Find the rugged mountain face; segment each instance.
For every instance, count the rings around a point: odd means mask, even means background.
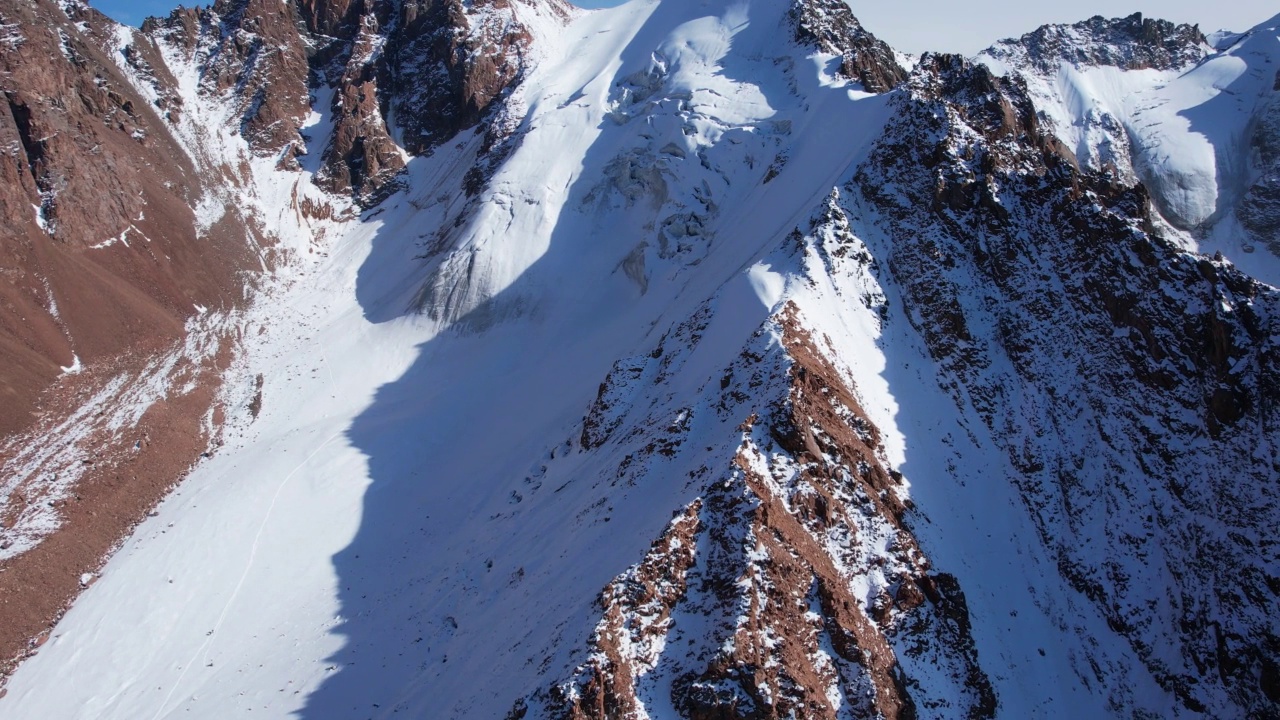
[[[909,70],[837,0],[657,1],[586,13],[554,0],[222,0],[126,31],[78,2],[0,5],[12,153],[6,206],[14,259],[12,345],[59,362],[64,337],[87,369],[56,384],[34,431],[6,444],[0,608],[24,607],[0,632],[5,651],[26,656],[0,706],[23,717],[386,716],[549,718],[1274,717],[1280,710],[1277,454],[1280,401],[1276,238],[1276,19],[1213,47],[1197,28],[1137,17],[1044,27],[972,59],[926,54]],[[83,274],[125,299],[93,312],[167,319],[169,330],[123,337],[95,358],[133,348],[139,361],[98,370],[80,342],[97,320],[67,287]],[[189,475],[102,569],[95,563],[182,476]],[[99,225],[115,218],[133,228],[96,248]],[[56,626],[66,598],[93,583]]]
[[[974,646],[965,596],[954,575],[935,572],[909,527],[914,515],[902,498],[902,475],[888,468],[879,432],[795,305],[788,304],[758,332],[720,380],[723,397],[714,410],[728,417],[746,416],[734,431],[741,445],[721,470],[705,465],[693,474],[705,489],[700,498],[678,513],[641,562],[611,583],[599,598],[603,616],[592,637],[590,655],[571,680],[535,697],[536,715],[577,718],[639,717],[669,705],[682,717],[841,716],[908,717],[924,712],[970,717],[994,717],[997,699]],[[584,447],[601,444],[622,419],[610,399],[635,372],[615,366],[586,420]],[[655,351],[659,375],[679,371],[679,355],[666,352],[667,343],[681,347],[706,326],[694,321],[683,325]],[[845,251],[857,245],[834,203],[816,223]],[[816,256],[818,239],[796,237],[795,254]],[[681,428],[673,426],[677,438],[654,448],[660,455],[676,455]],[[532,706],[522,700],[514,714],[528,713]]]
[[[308,49],[298,30],[298,17],[292,4],[250,0],[220,0],[209,8],[179,9],[163,22],[151,18],[143,27],[143,33],[180,50],[186,60],[199,68],[199,90],[210,97],[232,96],[240,122],[237,130],[255,152],[264,155],[296,152],[304,146],[298,131],[311,110],[307,89],[309,80]]]
[[[868,92],[887,92],[905,79],[906,73],[898,63],[891,48],[863,28],[846,3],[839,0],[813,0],[793,3],[789,16],[797,40],[813,46],[820,51],[840,56],[841,62],[839,71],[843,76],[859,82]]]
[[[1277,79],[1268,61],[1277,48],[1274,19],[1248,32],[1228,37],[1223,48],[1212,49],[1196,28],[1133,17],[1114,21],[1094,20],[1062,28],[1049,27],[990,48],[981,58],[998,72],[1021,74],[1051,129],[1089,168],[1113,170],[1129,184],[1140,179],[1150,192],[1161,219],[1176,228],[1184,246],[1228,253],[1273,283],[1274,271],[1261,268],[1271,262],[1242,257],[1273,241],[1272,188],[1275,162],[1272,147]]]
[[[1274,546],[1256,531],[1276,514],[1274,453],[1250,450],[1259,435],[1275,435],[1276,356],[1271,325],[1280,295],[1221,260],[1189,255],[1157,231],[1144,187],[1118,182],[1114,173],[1080,168],[1073,153],[1044,128],[1024,85],[952,56],[925,56],[894,103],[893,119],[867,159],[812,226],[840,243],[811,274],[860,275],[867,270],[835,257],[879,258],[879,278],[899,285],[905,318],[921,335],[944,389],[1009,463],[1009,473],[1061,578],[1088,601],[1144,667],[1096,651],[1089,664],[1108,706],[1143,714],[1265,717],[1275,711]],[[807,539],[776,526],[702,530],[711,517],[736,516],[718,498],[741,482],[748,488],[746,504],[766,519],[798,516],[814,537],[832,537],[828,507],[858,507],[857,498],[884,498],[892,482],[841,498],[814,482],[815,464],[853,477],[882,451],[841,452],[837,438],[867,422],[847,389],[793,387],[784,421],[775,413],[751,414],[734,472],[676,518],[643,561],[604,591],[590,660],[570,682],[515,709],[555,717],[642,717],[669,701],[681,717],[862,716],[915,716],[921,707],[946,716],[986,717],[1000,706],[976,655],[946,660],[946,654],[971,647],[964,595],[954,604],[880,560],[885,586],[853,601],[861,627],[831,613],[830,582],[778,568],[806,555]],[[840,377],[810,365],[822,352],[790,333],[806,324],[792,306],[777,317],[792,379]],[[938,685],[913,678],[912,660],[925,655],[955,686],[931,698]],[[748,459],[757,457],[783,486],[762,495]],[[1172,708],[1137,692],[1147,676],[1177,701]],[[805,621],[761,620],[759,608],[796,608]],[[692,641],[681,628],[691,618],[726,618],[704,630]],[[800,403],[805,396],[847,402],[824,412]],[[836,521],[840,538],[867,537],[868,528]],[[742,560],[727,566],[723,537],[741,545]],[[844,577],[866,577],[870,566],[836,562]],[[904,510],[866,508],[867,517],[902,519]],[[902,664],[879,676],[875,660],[896,656]],[[734,395],[741,368],[725,372],[726,391]],[[807,233],[801,243],[815,259],[822,254]],[[916,547],[890,531],[889,548]],[[752,374],[753,397],[771,384]]]
[[[386,70],[375,63],[378,48],[387,42],[385,27],[391,20],[388,5],[359,4],[263,3],[252,0],[223,0],[206,9],[180,9],[168,18],[149,20],[143,30],[183,50],[184,59],[198,68],[201,93],[213,98],[230,95],[241,118],[240,131],[256,155],[279,158],[283,169],[297,169],[296,157],[307,152],[299,131],[313,110],[309,89],[315,83],[334,93],[332,104],[336,115],[332,138],[325,138],[324,181],[332,192],[370,192],[389,181],[405,164],[393,145],[384,120],[385,100],[379,98],[377,78],[385,80]]]
[[[315,180],[331,192],[351,195],[369,205],[392,192],[409,156],[428,153],[463,129],[474,127],[487,118],[494,102],[520,80],[532,49],[531,23],[564,21],[572,12],[562,3],[490,2],[333,2],[265,3],[254,0],[220,0],[208,9],[175,11],[168,19],[148,21],[143,31],[185,50],[185,59],[200,68],[200,91],[212,97],[232,93],[241,116],[241,132],[257,154],[278,156],[285,169],[297,169],[297,156],[306,153],[306,142],[297,134],[313,108],[307,89],[316,94],[317,111],[331,115],[333,124],[330,136],[312,144],[323,149]]]
[[[1126,186],[1105,172],[1080,171],[1055,138],[1038,128],[1034,106],[1022,86],[953,57],[931,57],[922,62],[900,103],[896,121],[854,180],[893,242],[886,250],[890,270],[904,285],[908,316],[925,340],[958,404],[969,407],[1011,459],[1013,476],[1064,578],[1098,606],[1111,628],[1129,641],[1155,679],[1193,713],[1265,715],[1274,710],[1276,637],[1272,565],[1275,549],[1253,530],[1277,511],[1274,494],[1275,457],[1252,452],[1259,433],[1274,436],[1277,393],[1273,326],[1280,295],[1221,260],[1186,254],[1157,231],[1143,186]],[[1117,705],[1135,705],[1119,683],[1111,687]],[[1099,671],[1115,678],[1118,668]]]
[[[512,0],[499,0],[468,4],[455,0],[451,2],[412,2],[403,5],[400,18],[401,38],[395,45],[392,72],[396,89],[393,104],[403,144],[409,152],[422,155],[447,141],[460,131],[474,126],[518,83],[529,69],[534,49],[530,25],[539,14],[551,19],[566,20],[573,14],[569,6],[556,2],[533,4]],[[510,127],[492,126],[487,144],[493,146]]]
[[[1099,16],[1071,25],[1046,25],[1015,40],[1006,40],[992,47],[986,54],[994,58],[1008,61],[1027,70],[1042,73],[1056,73],[1063,62],[1077,66],[1109,66],[1127,70],[1181,70],[1199,61],[1210,51],[1205,37],[1196,26],[1179,25],[1158,19],[1144,18],[1139,12],[1122,19],[1109,19]]]
[[[217,307],[232,304],[238,294],[234,274],[257,260],[251,233],[238,223],[201,222],[192,209],[199,205],[208,185],[172,133],[171,117],[181,109],[172,99],[153,103],[132,82],[115,57],[118,36],[130,34],[78,2],[11,2],[0,7],[6,34],[0,49],[6,103],[2,129],[7,156],[0,210],[3,215],[4,312],[0,318],[0,354],[6,369],[0,380],[0,428],[8,435],[30,426],[39,393],[64,374],[136,349],[148,354],[177,339],[195,306]],[[149,41],[140,40],[128,62],[164,83],[167,73]]]

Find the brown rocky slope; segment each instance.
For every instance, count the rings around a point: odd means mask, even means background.
[[[0,376],[0,432],[10,434],[30,425],[39,395],[62,374],[60,367],[95,364],[129,351],[152,352],[181,337],[184,321],[200,307],[230,307],[241,297],[239,271],[257,265],[256,241],[240,222],[224,222],[201,228],[193,211],[210,188],[174,134],[174,104],[148,101],[110,56],[116,52],[117,26],[86,5],[66,3],[74,17],[68,17],[61,5],[48,0],[33,3],[14,0],[0,4],[4,23],[15,28],[0,48],[6,106],[0,124],[9,161],[3,165],[0,199],[4,239],[0,269],[6,276],[0,320],[0,357],[6,370]],[[157,68],[154,46],[137,35],[135,62]],[[164,70],[158,70],[157,82],[167,84]]]

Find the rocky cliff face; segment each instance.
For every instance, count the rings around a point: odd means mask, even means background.
[[[904,503],[902,474],[888,467],[878,428],[867,417],[849,383],[796,305],[787,305],[763,327],[722,376],[717,414],[742,418],[736,454],[690,474],[705,486],[699,499],[678,513],[641,562],[606,587],[598,601],[602,618],[591,639],[590,657],[567,681],[516,705],[513,715],[564,718],[646,717],[657,707],[671,707],[684,718],[845,717],[917,717],[924,713],[984,719],[996,715],[997,699],[975,649],[964,592],[954,576],[935,571],[910,529],[920,518]],[[856,245],[834,204],[792,248],[795,255],[817,258],[823,232],[847,250]],[[660,373],[679,372],[682,352],[705,326],[695,319],[683,325],[655,351]],[[675,457],[682,431],[672,426],[675,441],[660,442],[652,452]],[[610,415],[608,381],[590,415]],[[600,433],[589,417],[592,438]]]
[[[1021,66],[1041,72],[1055,73],[1062,62],[1085,66],[1112,66],[1127,70],[1167,70],[1184,68],[1203,58],[1210,49],[1204,36],[1196,26],[1176,24],[1163,20],[1143,17],[1140,12],[1124,18],[1110,19],[1099,16],[1071,25],[1046,25],[1015,40],[1005,40],[986,52],[996,58],[1008,59]]]
[[[236,130],[257,154],[290,156],[305,149],[298,131],[311,109],[307,90],[309,79],[308,48],[298,30],[299,20],[293,5],[262,0],[220,0],[208,8],[180,9],[164,20],[150,19],[143,27],[143,33],[181,50],[185,60],[199,67],[199,91],[213,97],[232,95],[239,125]]]
[[[393,61],[396,87],[394,108],[405,149],[414,154],[427,153],[463,129],[476,126],[503,96],[507,94],[529,68],[534,40],[524,14],[540,13],[567,20],[571,13],[569,6],[557,2],[545,3],[542,7],[519,0],[489,0],[477,3],[449,2],[427,2],[420,0],[401,6],[401,39],[396,45]]]
[[[80,2],[11,2],[0,6],[6,34],[0,48],[6,103],[0,126],[7,157],[0,208],[3,218],[4,313],[0,319],[0,349],[6,369],[0,380],[3,395],[0,428],[9,434],[30,423],[37,395],[69,368],[100,362],[134,349],[153,351],[180,336],[184,320],[200,307],[230,306],[240,294],[233,274],[257,260],[250,232],[233,224],[202,224],[193,212],[209,186],[174,134],[174,120],[183,110],[172,92],[172,80],[150,40],[119,27]],[[127,77],[125,64],[167,91],[152,98]],[[122,41],[133,49],[121,56]]]
[[[0,184],[0,308],[0,497],[0,560],[5,574],[0,593],[7,608],[0,632],[0,668],[7,672],[82,588],[82,579],[209,446],[222,377],[232,356],[230,337],[218,331],[193,340],[204,314],[226,315],[242,305],[255,283],[251,274],[270,260],[269,242],[246,208],[223,205],[225,197],[244,183],[242,168],[209,162],[204,142],[190,133],[195,113],[160,45],[143,33],[117,25],[78,0],[0,3],[2,88],[6,99],[0,122],[5,157]],[[247,113],[244,129],[267,127]]]
[[[889,91],[905,79],[906,73],[898,63],[893,51],[888,45],[863,28],[846,3],[839,0],[798,0],[792,4],[790,15],[797,40],[841,57],[840,74],[858,82],[869,92],[877,93]]]
[[[241,131],[258,154],[279,155],[283,168],[297,169],[297,158],[308,150],[298,132],[313,108],[309,92],[326,99],[316,111],[332,116],[332,130],[311,145],[322,152],[316,182],[331,192],[350,195],[369,206],[399,187],[396,180],[411,155],[421,155],[490,117],[494,101],[510,90],[524,72],[533,41],[528,22],[547,18],[565,20],[572,13],[561,2],[530,3],[520,0],[477,3],[392,1],[263,3],[252,0],[220,0],[209,10],[179,10],[166,19],[149,21],[143,31],[184,49],[201,70],[201,90],[213,98],[230,94],[241,114]]]
[[[1080,171],[1052,136],[1037,128],[1035,108],[1021,85],[954,57],[926,57],[897,103],[896,119],[854,182],[875,212],[889,244],[880,250],[905,291],[908,317],[924,338],[958,404],[980,417],[1017,471],[1013,477],[1064,578],[1099,607],[1112,630],[1127,639],[1158,683],[1177,697],[1183,712],[1262,717],[1275,711],[1277,635],[1269,620],[1277,611],[1270,559],[1275,547],[1254,529],[1276,517],[1274,454],[1250,451],[1259,435],[1272,436],[1277,426],[1276,348],[1272,328],[1280,295],[1221,260],[1184,253],[1155,230],[1144,187],[1119,183],[1106,173]],[[1129,705],[1121,668],[1097,671],[1119,706]]]

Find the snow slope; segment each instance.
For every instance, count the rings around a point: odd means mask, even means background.
[[[1044,420],[1037,393],[1016,390],[1017,367],[1001,349],[976,369],[938,358],[918,309],[922,283],[958,288],[979,340],[997,335],[999,299],[975,264],[946,264],[944,250],[964,241],[931,226],[905,238],[880,216],[854,178],[905,104],[904,91],[876,96],[832,74],[838,60],[794,45],[782,2],[635,0],[618,8],[582,14],[564,28],[538,27],[536,64],[509,102],[522,111],[512,151],[475,196],[460,192],[484,139],[469,133],[408,165],[405,189],[362,215],[310,188],[309,172],[280,172],[224,130],[227,108],[192,116],[191,152],[251,166],[232,202],[251,209],[281,241],[284,255],[252,308],[228,319],[246,346],[230,385],[243,395],[218,447],[118,552],[41,648],[11,679],[0,715],[13,718],[348,717],[503,717],[518,700],[572,684],[598,637],[600,591],[638,562],[734,459],[770,446],[737,416],[716,410],[736,368],[755,354],[782,368],[788,361],[778,317],[797,311],[881,435],[885,467],[905,477],[899,499],[912,501],[911,529],[934,568],[956,576],[969,601],[963,617],[1004,718],[1180,713],[1175,696],[1146,670],[1141,654],[1061,572],[1062,559],[1021,486],[1015,443],[1031,437],[988,424],[977,393],[996,384],[1010,417]],[[1177,111],[1206,102],[1205,87],[1242,75],[1230,51],[1204,75],[1066,68],[1030,88],[1062,140],[1087,164],[1125,163],[1127,142],[1139,148],[1129,173],[1169,178],[1165,205],[1186,218],[1213,215],[1225,188],[1216,146]],[[931,707],[959,707],[964,694],[938,655],[912,655],[903,642],[893,648]],[[674,667],[657,663],[678,635],[628,650],[651,673],[641,693],[648,717],[669,717]],[[889,560],[885,522],[873,517],[859,546],[831,551]],[[863,613],[885,582],[881,570],[848,577]],[[917,252],[947,268],[934,276],[886,266]],[[295,195],[336,205],[321,219],[304,213]],[[858,702],[835,684],[829,698],[849,718]],[[194,99],[194,70],[169,57]],[[828,637],[819,663],[833,674],[837,655]],[[892,193],[908,173],[873,181]],[[699,617],[675,616],[697,637]]]
[[[16,717],[218,717],[250,711],[330,718],[414,708],[441,717],[493,716],[571,663],[565,656],[589,634],[591,604],[600,587],[639,556],[673,509],[692,498],[682,480],[658,476],[625,497],[591,493],[592,460],[571,458],[536,496],[527,482],[572,435],[614,359],[635,353],[706,301],[708,289],[725,286],[708,336],[671,390],[690,394],[737,352],[777,300],[743,271],[839,179],[883,123],[884,103],[826,75],[826,58],[811,59],[780,37],[781,3],[637,3],[586,15],[543,45],[544,59],[517,99],[529,108],[521,144],[447,244],[424,291],[414,256],[460,213],[456,189],[475,149],[467,144],[413,162],[408,192],[329,234],[280,273],[271,296],[238,321],[252,344],[239,372],[247,385],[262,375],[262,412],[251,424],[247,417],[122,549],[59,626],[52,640],[13,677],[2,713]],[[278,178],[259,183],[260,206],[277,208]],[[417,298],[428,298],[428,316],[397,318]],[[641,246],[655,225],[664,228],[670,247]],[[631,277],[620,266],[632,255],[645,259]],[[633,173],[637,156],[661,176]],[[776,164],[768,200],[760,180]],[[570,479],[581,489],[554,492]]]
[[[1000,75],[1014,73],[1023,78],[1048,126],[1076,155],[1082,166],[1093,169],[1114,168],[1125,181],[1141,180],[1151,192],[1156,205],[1176,235],[1179,228],[1188,248],[1211,254],[1220,251],[1251,274],[1274,285],[1280,283],[1280,262],[1272,253],[1261,252],[1240,232],[1231,213],[1261,172],[1252,136],[1261,111],[1274,90],[1276,63],[1280,62],[1279,17],[1263,22],[1248,32],[1217,39],[1217,46],[1204,45],[1173,67],[1139,68],[1061,59],[1046,64],[1052,69],[1036,66],[1016,41],[1004,41],[976,57]],[[1082,24],[1062,30],[1080,42],[1085,40]]]

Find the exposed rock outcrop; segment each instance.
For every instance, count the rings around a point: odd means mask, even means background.
[[[0,136],[9,160],[0,170],[3,253],[0,265],[9,280],[0,291],[6,311],[0,314],[0,355],[7,370],[0,377],[0,430],[11,433],[29,422],[36,396],[60,375],[60,367],[76,367],[134,350],[155,349],[177,338],[196,305],[219,308],[242,296],[234,273],[257,260],[246,228],[220,223],[200,229],[192,210],[203,197],[205,183],[172,131],[172,114],[182,110],[171,94],[160,93],[151,101],[135,88],[111,55],[121,52],[118,33],[127,33],[81,2],[64,4],[13,1],[0,4],[9,37],[0,47],[5,106],[0,115]],[[168,88],[173,79],[158,62],[154,47],[139,41],[124,58],[134,68],[150,69],[155,85]]]
[[[1044,72],[1056,72],[1059,62],[1066,62],[1082,66],[1111,66],[1127,70],[1149,69],[1168,70],[1187,67],[1205,56],[1211,49],[1198,26],[1174,23],[1160,19],[1146,18],[1139,12],[1127,17],[1111,19],[1098,16],[1070,25],[1046,25],[1017,39],[1003,41],[985,52],[991,56]]]
[[[192,54],[191,60],[200,66],[201,90],[212,96],[233,95],[239,116],[239,131],[257,154],[266,155],[302,150],[303,143],[298,131],[311,109],[307,89],[309,71],[306,42],[298,31],[299,20],[292,4],[265,0],[219,0],[210,8],[176,10],[167,20],[151,20],[143,26],[144,33],[188,49]]]
[[[336,87],[332,110],[335,121],[334,135],[324,152],[324,169],[319,179],[323,186],[338,192],[351,192],[365,203],[372,203],[395,187],[395,179],[409,155],[425,155],[460,132],[492,118],[495,101],[510,92],[525,73],[533,40],[527,16],[543,15],[564,21],[572,12],[561,0],[533,3],[523,0],[487,0],[478,3],[412,1],[401,3],[381,2],[321,4],[304,3],[303,14],[318,43],[328,42],[313,62],[322,81]],[[492,148],[508,131],[490,126],[486,149]]]
[[[490,0],[465,4],[459,0],[439,2],[413,0],[401,6],[400,37],[395,49],[395,115],[406,150],[415,154],[425,154],[462,130],[478,125],[495,103],[518,83],[529,66],[533,37],[522,16],[533,12],[563,18],[571,16],[569,7],[557,0],[536,7],[524,0]]]
[[[399,187],[397,180],[410,156],[425,154],[462,131],[492,118],[495,101],[510,92],[524,74],[534,39],[527,21],[537,16],[566,20],[573,11],[560,0],[533,3],[526,0],[488,0],[478,3],[381,0],[279,3],[262,0],[220,0],[210,9],[179,9],[164,20],[148,20],[143,32],[184,49],[200,68],[201,90],[211,97],[231,97],[241,116],[241,131],[259,155],[279,154],[282,167],[294,169],[307,144],[297,133],[312,109],[312,90],[330,106],[316,109],[331,114],[333,125],[328,137],[312,138],[312,149],[322,153],[316,181],[328,191],[350,195],[368,207]],[[493,126],[485,150],[497,145],[511,128]]]
[[[393,95],[387,58],[387,45],[394,45],[397,26],[391,3],[352,5],[352,20],[334,29],[338,36],[315,58],[323,63],[315,67],[319,84],[332,88],[332,101],[328,111],[333,117],[333,132],[324,142],[320,170],[316,179],[319,185],[332,192],[351,195],[368,206],[397,188],[396,179],[408,159],[392,138],[392,132],[387,122],[390,100]]]
[[[843,0],[796,0],[789,11],[797,42],[811,45],[823,52],[842,56],[839,73],[862,84],[867,91],[877,93],[887,92],[906,79],[907,73],[899,64],[892,49],[863,27]]]
[[[707,483],[701,497],[679,513],[642,562],[609,584],[599,600],[602,618],[591,640],[591,657],[572,678],[516,705],[528,717],[583,718],[645,717],[658,707],[672,707],[684,718],[862,717],[905,718],[941,713],[956,717],[994,717],[998,701],[976,654],[965,597],[955,577],[934,571],[909,528],[913,512],[901,498],[902,477],[886,467],[879,433],[795,305],[787,305],[724,374],[719,412],[751,412],[739,428],[740,445],[726,468]],[[599,420],[604,394],[591,413]],[[679,335],[663,345],[684,346]]]
[[[852,184],[880,216],[888,244],[878,249],[903,287],[909,316],[922,335],[960,407],[973,409],[1008,453],[1020,489],[1063,576],[1101,610],[1112,630],[1128,641],[1151,675],[1191,713],[1261,717],[1277,712],[1276,698],[1261,679],[1270,676],[1280,641],[1272,619],[1279,609],[1267,565],[1275,547],[1249,529],[1277,522],[1274,456],[1252,452],[1258,433],[1273,434],[1280,425],[1273,318],[1280,309],[1280,295],[1221,260],[1187,254],[1156,233],[1144,188],[1118,183],[1112,174],[1080,171],[1035,124],[1035,111],[1019,80],[1002,81],[956,57],[925,57],[896,104],[896,118]],[[1122,667],[1101,668],[1115,703],[1130,705]]]

